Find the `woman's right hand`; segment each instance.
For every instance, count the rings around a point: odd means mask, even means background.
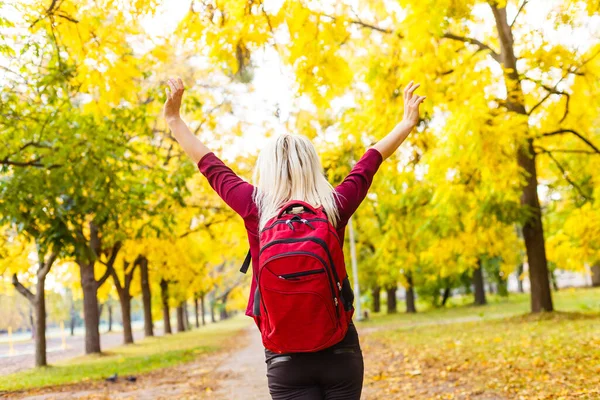
[[[180,112],[179,114],[184,88],[183,82],[179,77],[177,80],[173,79],[168,79],[167,83],[169,87],[165,89],[167,95],[167,99],[164,105],[163,114],[167,122],[175,120],[180,119]]]

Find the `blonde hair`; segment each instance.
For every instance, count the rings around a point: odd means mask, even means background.
[[[267,145],[260,152],[254,171],[253,179],[255,187],[253,198],[257,206],[259,214],[259,229],[263,228],[267,221],[277,215],[280,208],[287,202],[291,200],[301,200],[315,207],[323,206],[330,222],[335,226],[339,220],[339,214],[335,200],[335,192],[332,186],[325,177],[317,152],[309,139],[301,135],[283,134],[268,141]]]

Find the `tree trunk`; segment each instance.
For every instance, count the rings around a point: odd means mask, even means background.
[[[451,289],[450,287],[446,287],[444,290],[442,297],[441,306],[445,306],[448,300],[451,296]]]
[[[520,293],[524,293],[524,290],[523,281],[521,278],[522,275],[524,271],[524,266],[522,263],[518,265],[517,272],[517,276],[518,292]]]
[[[526,184],[522,189],[521,204],[528,209],[528,216],[523,226],[523,235],[527,252],[531,290],[531,311],[535,313],[545,311],[553,311],[553,306],[550,288],[549,275],[546,254],[541,211],[537,190],[538,183],[537,179],[536,158],[532,138],[528,138],[524,144],[520,145],[517,158],[518,163],[525,173]],[[507,96],[506,106],[508,110],[522,116],[524,120],[523,129],[528,129],[527,122],[527,113],[524,103],[524,96],[519,77],[516,57],[514,53],[514,40],[510,25],[507,19],[506,8],[499,8],[491,4],[501,47],[501,61],[504,68],[505,79],[504,79]]]
[[[75,307],[72,290],[68,289],[68,291],[70,299],[70,336],[74,336],[75,322],[76,313],[75,308]]]
[[[131,285],[135,271],[140,262],[140,256],[138,256],[134,262],[123,261],[122,267],[123,273],[123,279],[122,283],[114,267],[111,272],[116,290],[119,298],[121,309],[123,332],[123,338],[124,344],[130,344],[134,343],[131,322],[131,301],[132,297],[130,293]]]
[[[415,302],[415,298],[413,281],[412,276],[411,274],[407,274],[406,277],[408,287],[406,289],[406,313],[415,313],[417,312]]]
[[[202,294],[200,298],[201,302],[201,313],[202,325],[204,326],[206,325],[205,316],[205,294]]]
[[[593,266],[591,268],[591,272],[592,278],[591,276],[592,282],[592,286],[595,287],[600,287],[600,262],[598,262]]]
[[[179,303],[181,304],[176,308],[177,328],[177,332],[183,332],[185,331],[184,320],[184,314],[183,303]]]
[[[130,344],[134,343],[132,331],[131,320],[131,297],[127,292],[123,296],[119,296],[120,303],[121,307],[122,319],[123,331],[123,335],[124,344]]]
[[[558,283],[556,277],[554,270],[550,271],[550,281],[552,285],[553,290],[555,291],[559,291]]]
[[[99,306],[97,296],[97,282],[94,276],[94,263],[89,263],[79,262],[80,275],[81,285],[83,293],[83,307],[84,315],[85,337],[85,354],[101,353],[100,343],[99,324]]]
[[[108,311],[108,332],[112,332],[112,324],[113,320],[112,315],[112,304],[108,303],[107,305]]]
[[[36,367],[45,366],[47,365],[46,350],[46,315],[45,292],[45,277],[43,278],[38,277],[38,281],[36,285],[36,292],[34,305],[35,309],[35,328],[36,332],[35,337],[35,356],[36,360],[35,363]]]
[[[165,279],[161,279],[160,283],[163,312],[164,334],[172,334],[170,319],[169,299],[168,288],[168,283]]]
[[[210,307],[211,321],[212,323],[216,323],[215,310],[215,302],[214,295],[213,295],[210,300]]]
[[[184,313],[184,327],[186,331],[189,330],[191,330],[191,328],[189,320],[189,313],[187,301],[186,299],[182,304]]]
[[[196,295],[194,298],[194,302],[195,320],[195,324],[196,328],[198,328],[200,327],[199,318],[199,303],[198,298]]]
[[[153,329],[152,313],[151,304],[151,294],[149,281],[148,262],[147,257],[142,257],[140,264],[140,277],[142,297],[143,308],[144,316],[144,332],[146,337],[154,336]]]
[[[379,313],[381,309],[381,288],[380,286],[376,286],[372,289],[373,305],[373,312]]]
[[[397,313],[397,309],[396,292],[397,288],[395,285],[386,289],[387,297],[387,314],[393,314]]]
[[[485,287],[482,268],[481,264],[481,260],[478,260],[478,266],[473,272],[474,297],[474,305],[483,305],[487,304],[485,292]]]
[[[34,306],[33,308],[34,303],[30,302],[29,305],[29,321],[30,325],[31,339],[36,339],[36,331],[35,327],[36,327],[34,315]]]

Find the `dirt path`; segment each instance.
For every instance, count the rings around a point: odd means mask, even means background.
[[[224,399],[245,399],[249,400],[268,399],[270,398],[267,387],[266,368],[266,364],[264,361],[264,350],[258,330],[253,324],[246,334],[248,344],[240,350],[226,357],[216,370],[217,374],[221,376],[221,381],[216,394]]]

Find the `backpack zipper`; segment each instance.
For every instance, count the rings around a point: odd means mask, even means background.
[[[287,279],[296,278],[304,276],[316,274],[321,273],[325,273],[325,269],[323,268],[321,269],[316,269],[304,271],[300,271],[298,272],[279,275],[278,277],[282,279]]]
[[[310,227],[314,229],[309,223],[312,222],[324,222],[328,223],[331,222],[327,219],[321,218],[314,218],[310,219],[301,219],[300,222],[302,222],[306,224]],[[286,220],[280,220],[276,221],[272,224],[269,226],[262,229],[259,233],[259,234],[271,229],[275,227],[276,225],[286,223],[292,219],[288,219]],[[340,245],[342,247],[342,243],[339,236],[338,236],[337,232],[329,228],[328,229],[330,233],[332,233],[337,240]]]
[[[276,244],[289,243],[294,243],[306,241],[311,241],[316,243],[320,245],[324,249],[327,254],[330,264],[330,268],[334,276],[336,285],[341,295],[341,285],[339,281],[339,277],[335,268],[332,257],[326,244],[324,240],[318,238],[312,237],[308,237],[306,238],[299,238],[279,239],[268,243],[260,249],[259,253],[259,257],[262,252],[267,248],[271,246]]]
[[[279,224],[286,223],[288,222],[286,221],[291,221],[291,219],[286,219],[288,220],[279,220],[274,222],[274,223],[267,227],[263,228],[260,232],[261,233],[274,227]],[[322,218],[312,218],[310,219],[304,219],[304,221],[311,222],[315,221],[326,222],[330,222],[326,219]]]

